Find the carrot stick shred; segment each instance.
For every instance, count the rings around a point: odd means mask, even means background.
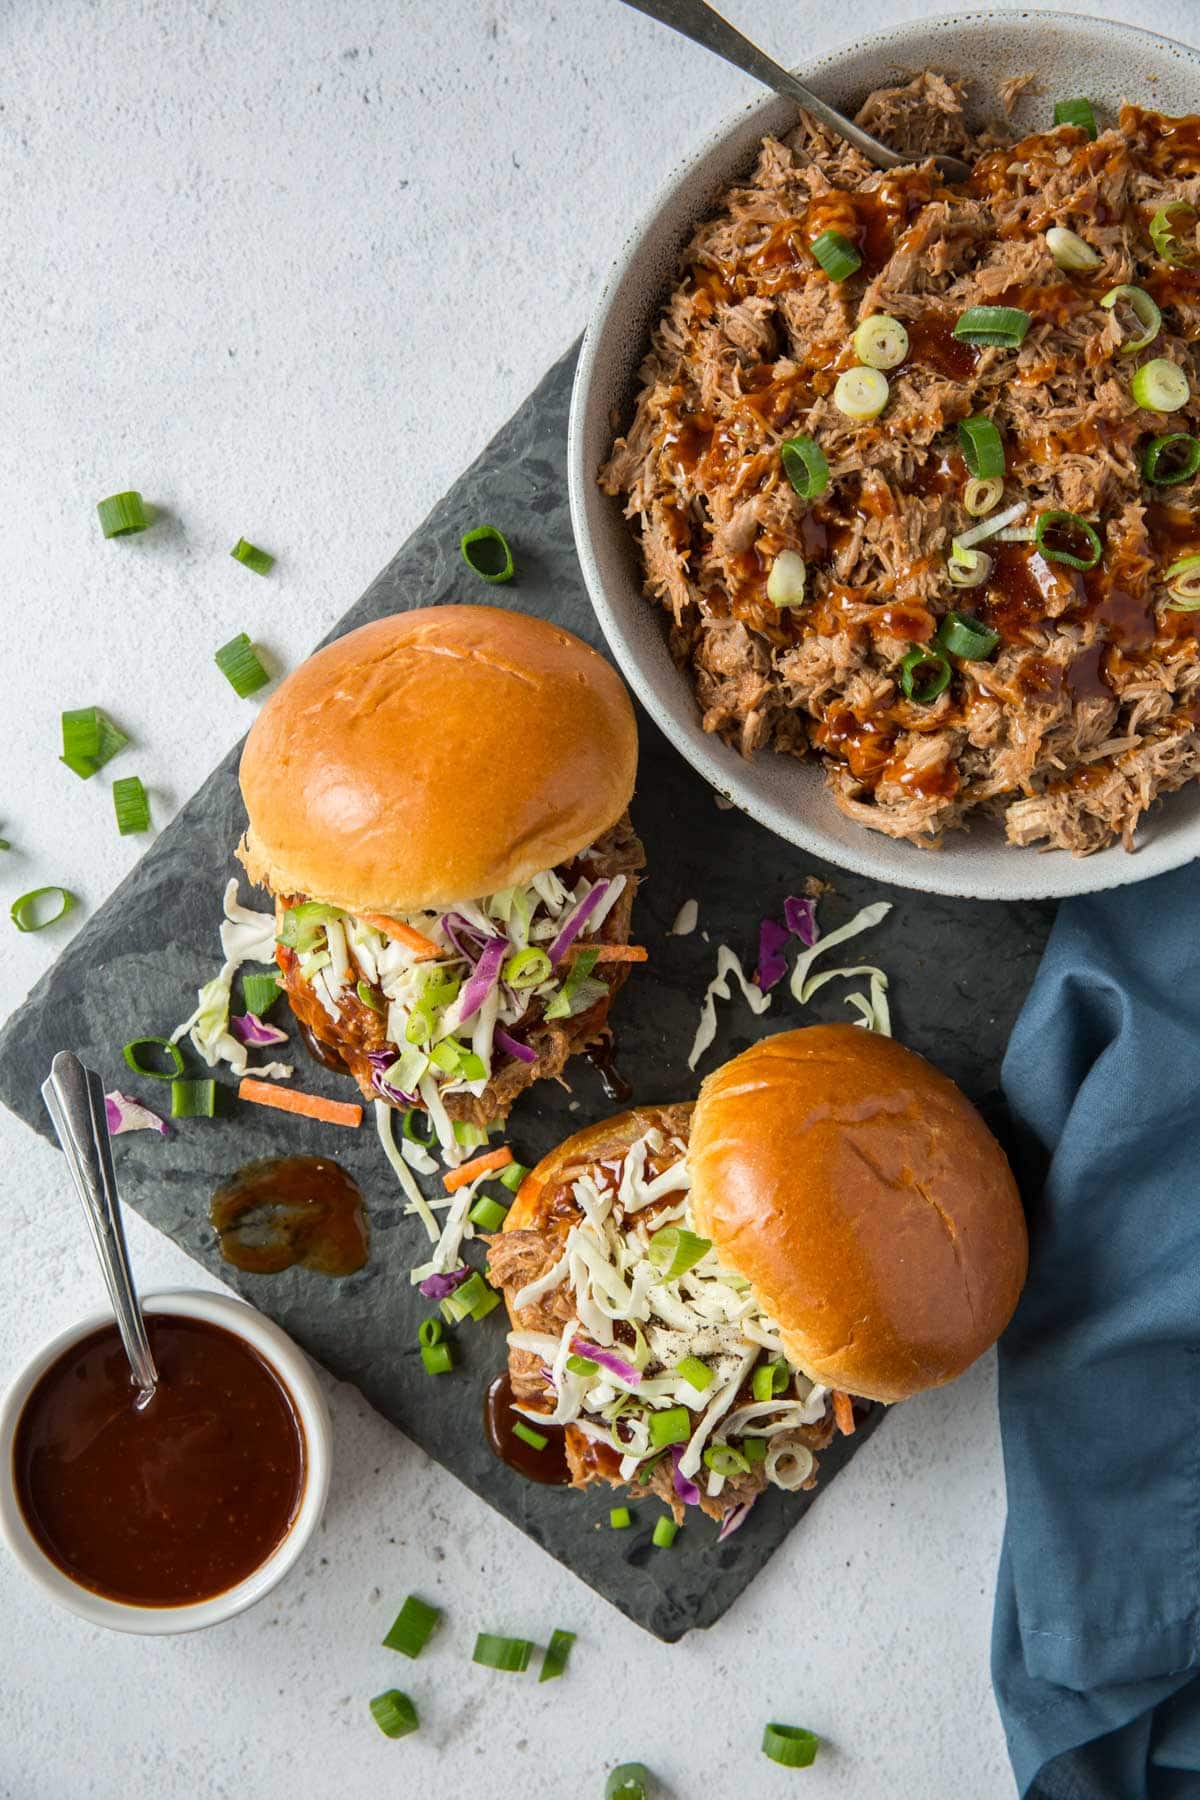
[[[486,1173],[505,1167],[514,1160],[511,1149],[505,1146],[484,1154],[462,1165],[446,1174],[443,1185],[446,1192],[451,1193]]]
[[[355,1128],[362,1123],[362,1106],[355,1104],[329,1100],[305,1092],[278,1087],[270,1083],[246,1077],[241,1080],[238,1091],[239,1099],[319,1121]]]
[[[596,951],[597,963],[643,963],[648,961],[649,955],[647,948],[637,945],[615,944],[590,945],[585,943],[573,945],[565,952],[567,959],[573,959],[579,955],[589,951]]]
[[[387,915],[362,914],[363,921],[402,944],[423,960],[441,957],[444,953],[437,944],[416,929]]]
[[[856,1429],[856,1424],[851,1397],[848,1393],[840,1390],[833,1390],[833,1407],[835,1420],[838,1430],[844,1435],[853,1435]]]

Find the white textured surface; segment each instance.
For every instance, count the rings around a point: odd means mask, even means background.
[[[7,527],[0,539],[8,739],[0,830],[16,847],[0,868],[0,906],[41,881],[67,880],[93,908],[135,862],[139,845],[114,834],[105,775],[81,785],[54,761],[61,706],[106,703],[140,743],[119,767],[147,780],[159,824],[197,785],[249,716],[208,664],[213,646],[245,628],[290,663],[323,633],[573,336],[624,229],[683,149],[749,95],[748,83],[609,0],[410,0],[404,5],[305,0],[25,0],[0,10],[0,481]],[[987,1636],[1003,1497],[990,1364],[893,1416],[723,1624],[670,1649],[644,1636],[420,1455],[349,1391],[333,1390],[337,1471],[320,1549],[272,1600],[232,1625],[174,1641],[118,1640],[50,1609],[0,1558],[0,1793],[10,1800],[363,1797],[380,1791],[589,1799],[612,1760],[646,1759],[671,1795],[805,1795],[997,1800],[1012,1789],[987,1677]],[[98,1275],[55,1155],[5,1114],[0,1121],[5,1256],[0,1375],[98,1299]],[[925,7],[863,0],[850,19],[788,0],[745,0],[731,12],[793,62]],[[569,1678],[555,1685],[489,1674],[466,1661],[477,1626],[544,1636],[558,1624],[581,1634]],[[377,1645],[410,1588],[446,1606],[449,1627],[415,1666]],[[0,1010],[16,1003],[53,958],[64,930],[22,938],[0,926]],[[807,1723],[829,1738],[819,1763],[801,1778],[767,1765],[756,1748],[767,1716]],[[132,484],[171,516],[142,539],[104,544],[93,501]],[[196,1267],[134,1217],[130,1244],[147,1286],[199,1282]],[[398,1746],[380,1738],[364,1709],[368,1696],[395,1683],[418,1699],[423,1732]],[[261,582],[226,555],[240,533],[280,554],[274,577]],[[1183,34],[1186,11],[1143,0],[1137,22]]]

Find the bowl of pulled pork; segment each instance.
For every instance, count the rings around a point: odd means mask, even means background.
[[[927,891],[990,898],[1054,897],[1142,880],[1200,855],[1200,116],[1200,53],[1129,26],[1036,12],[917,21],[823,61],[805,79],[913,162],[884,173],[781,98],[751,107],[676,172],[619,258],[591,319],[576,378],[570,445],[572,513],[585,579],[613,653],[651,715],[718,792],[786,839],[860,873]],[[931,160],[941,152],[966,160],[970,178],[950,183]]]

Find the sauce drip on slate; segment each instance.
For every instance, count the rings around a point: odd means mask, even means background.
[[[525,1421],[549,1440],[544,1450],[538,1450],[515,1435],[513,1427],[523,1416],[512,1411],[514,1396],[509,1372],[505,1370],[487,1389],[484,1406],[484,1424],[487,1441],[497,1458],[528,1479],[547,1485],[569,1485],[570,1475],[566,1458],[564,1433],[561,1427]]]
[[[368,1231],[361,1192],[348,1174],[328,1158],[295,1156],[251,1162],[213,1195],[208,1215],[218,1234],[222,1257],[242,1271],[274,1274],[298,1264],[316,1272],[333,1276],[347,1276],[366,1264],[368,1253]]]
[[[115,1325],[102,1327],[62,1354],[34,1387],[18,1423],[12,1460],[16,1491],[27,1524],[46,1555],[76,1583],[112,1599],[155,1608],[191,1603],[226,1592],[263,1564],[288,1532],[303,1495],[306,1473],[305,1437],[290,1396],[266,1362],[242,1338],[204,1320],[151,1313],[145,1322],[161,1381],[154,1397],[141,1409]]]
[[[633,1087],[615,1063],[616,1047],[610,1037],[585,1049],[586,1058],[599,1075],[605,1097],[614,1103],[626,1103],[633,1097]]]
[[[296,1017],[298,1034],[310,1058],[326,1069],[337,1073],[348,1072],[348,1064],[335,1046],[326,1043],[316,1035],[304,1021]]]

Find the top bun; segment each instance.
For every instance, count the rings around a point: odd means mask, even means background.
[[[251,878],[282,894],[301,894],[358,912],[399,913],[433,909],[524,883],[538,871],[566,862],[616,823],[628,806],[635,780],[637,745],[633,708],[621,681],[606,661],[571,633],[538,618],[493,606],[448,605],[410,611],[368,624],[322,648],[287,678],[259,714],[243,752],[239,776],[250,823],[241,853]]]
[[[819,1025],[766,1038],[716,1071],[703,1082],[691,1129],[692,1210],[698,1230],[711,1238],[722,1261],[748,1279],[778,1326],[789,1358],[815,1381],[870,1399],[893,1402],[955,1378],[997,1339],[1012,1314],[1027,1271],[1027,1234],[1018,1191],[1004,1154],[977,1113],[954,1083],[910,1049],[854,1026]]]

